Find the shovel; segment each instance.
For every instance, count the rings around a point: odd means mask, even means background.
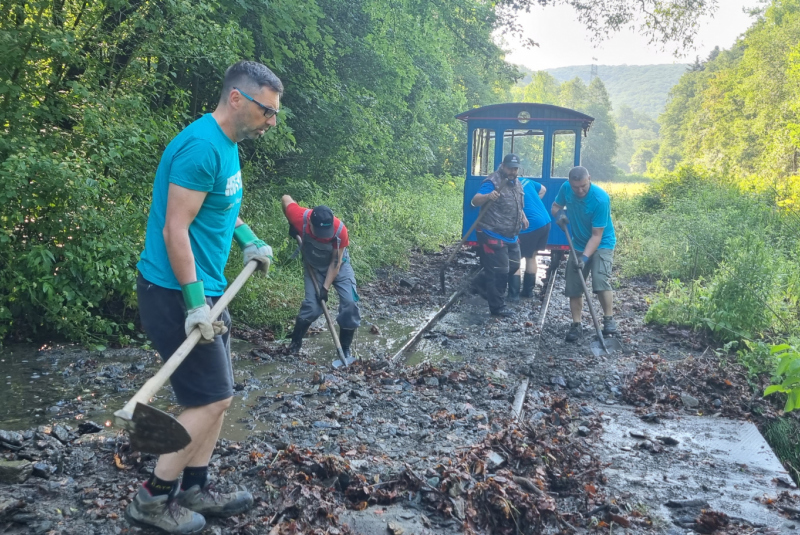
[[[191,437],[185,428],[172,416],[147,404],[152,396],[158,391],[201,339],[200,329],[195,328],[155,375],[145,383],[137,393],[128,401],[124,407],[114,413],[116,425],[128,431],[131,446],[134,450],[158,455],[178,451],[189,445]],[[212,321],[217,319],[258,266],[258,262],[254,260],[248,263],[211,310]]]
[[[578,275],[582,285],[585,297],[596,332],[596,338],[591,343],[590,348],[594,356],[609,355],[615,352],[621,352],[623,348],[618,340],[612,337],[608,339],[604,339],[600,325],[595,312],[591,297],[582,272],[579,270]],[[577,257],[570,234],[564,223],[558,220],[557,224],[564,232],[567,238],[571,255],[577,267]]]
[[[331,317],[325,302],[320,301],[327,324],[335,345],[338,354],[340,358],[333,361],[332,366],[335,368],[346,367],[353,363],[356,359],[352,357],[348,359],[345,356]],[[308,264],[303,260],[304,269],[312,281],[317,296],[321,295],[319,285],[314,274]],[[299,235],[295,237],[298,242],[298,249],[302,248],[302,239]]]

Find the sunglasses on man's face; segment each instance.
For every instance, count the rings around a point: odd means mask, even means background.
[[[254,99],[246,93],[235,87],[233,89],[240,93],[243,97],[259,106],[263,110],[264,118],[269,119],[276,115],[280,111],[263,104]]]

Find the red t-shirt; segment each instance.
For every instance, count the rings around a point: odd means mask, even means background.
[[[302,238],[303,234],[302,228],[303,224],[304,214],[307,208],[300,207],[297,203],[292,203],[286,207],[285,214],[289,222],[300,235]],[[309,213],[305,234],[315,240],[321,243],[326,243],[333,242],[333,247],[337,249],[337,243],[335,237],[325,239],[314,236],[310,220],[311,214]],[[339,234],[339,245],[344,248],[349,246],[348,232],[346,226],[342,225],[342,228]],[[338,218],[334,216],[334,230],[338,229],[341,222]]]

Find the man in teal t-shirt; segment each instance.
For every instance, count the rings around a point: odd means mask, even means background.
[[[208,481],[208,465],[234,392],[229,338],[230,316],[225,309],[217,322],[211,320],[211,309],[228,285],[223,274],[233,240],[242,248],[245,265],[254,260],[259,263],[259,271],[268,272],[273,252],[238,216],[242,200],[242,182],[237,142],[246,139],[256,139],[275,124],[283,87],[281,81],[263,64],[242,60],[226,70],[218,108],[191,123],[170,142],[164,152],[156,173],[144,247],[138,266],[137,296],[143,328],[164,361],[168,359],[196,327],[202,339],[170,377],[176,399],[185,409],[177,418],[192,438],[184,450],[160,456],[151,475],[125,510],[126,517],[133,523],[149,525],[170,533],[195,533],[204,529],[204,515],[225,516],[239,514],[253,505],[253,497],[248,491],[217,492]]]
[[[597,295],[604,313],[603,324],[603,335],[617,334],[617,326],[613,316],[613,293],[610,281],[616,237],[610,211],[610,199],[607,193],[596,185],[592,184],[588,169],[579,165],[569,172],[569,180],[562,185],[551,208],[551,213],[555,219],[564,218],[569,225],[578,260],[577,264],[569,257],[566,271],[565,294],[570,300],[570,308],[573,321],[565,340],[572,342],[579,340],[582,336],[581,313],[583,305],[583,287],[578,277],[582,275],[585,279],[591,271],[592,278],[592,289]]]

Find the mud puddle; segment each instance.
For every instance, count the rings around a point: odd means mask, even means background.
[[[160,366],[161,361],[155,352],[132,348],[117,350],[89,351],[74,347],[55,347],[20,344],[0,349],[0,376],[4,385],[0,392],[0,429],[19,430],[59,422],[74,426],[87,419],[110,428],[113,415]],[[335,348],[323,320],[313,326],[318,330],[304,341],[304,357],[273,360],[268,348],[262,348],[241,340],[232,340],[236,390],[233,404],[227,414],[221,438],[232,440],[244,440],[253,432],[269,430],[265,423],[249,421],[248,415],[257,398],[280,398],[306,392],[303,386],[308,384],[315,370],[326,371],[336,355]],[[394,319],[378,318],[371,322],[369,318],[353,344],[357,355],[393,354],[431,312],[422,310]],[[458,356],[432,335],[420,343],[410,357],[413,362],[429,361],[438,362],[444,359],[458,360]],[[152,406],[169,412],[178,410],[168,383],[153,399]],[[309,355],[322,356],[309,364]],[[372,325],[379,335],[369,333]]]

